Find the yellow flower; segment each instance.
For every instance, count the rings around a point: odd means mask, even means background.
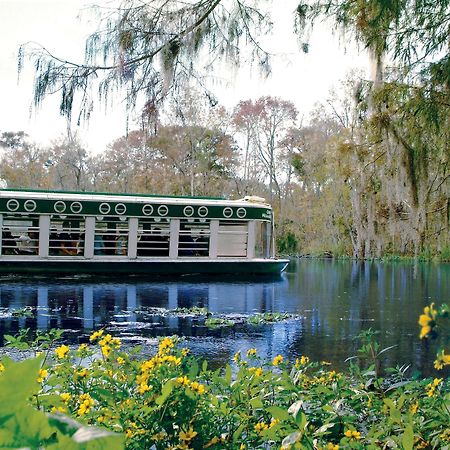
[[[94,404],[94,400],[91,398],[89,394],[83,394],[79,396],[79,407],[77,413],[80,417],[81,416],[85,414],[88,413]]]
[[[326,448],[328,449],[326,450],[339,450],[339,445],[331,443],[328,443]]]
[[[151,389],[150,386],[149,387],[147,383],[140,383],[138,389],[138,393],[143,394]]]
[[[105,330],[98,330],[100,331],[96,331],[90,336],[90,340],[91,342],[95,341],[103,335],[104,331]]]
[[[71,398],[71,394],[69,393],[61,393],[60,395],[60,399],[61,398],[63,402],[67,404],[70,400]]]
[[[254,430],[258,433],[262,433],[261,432],[268,429],[270,427],[264,422],[259,422],[254,426]]]
[[[233,357],[233,361],[236,363],[238,363],[241,359],[241,351],[237,351]]]
[[[240,446],[240,450],[245,450],[246,449],[246,445],[242,443]]]
[[[51,412],[54,413],[65,413],[67,412],[67,408],[63,407],[64,406],[60,406],[56,407],[54,405],[51,409]]]
[[[409,409],[409,410],[413,415],[417,413],[419,407],[419,403],[417,401],[411,405]]]
[[[205,391],[205,387],[204,385],[199,383],[195,381],[190,384],[190,387],[193,391],[198,393],[199,394],[203,394]]]
[[[117,360],[116,360],[119,365],[124,365],[125,363],[125,359],[122,357],[118,357]]]
[[[59,360],[60,359],[64,359],[67,355],[69,352],[70,348],[66,345],[61,345],[55,349],[55,352]]]
[[[111,343],[111,345],[115,347],[117,349],[119,349],[121,346],[121,340],[118,338],[113,338],[110,343]]]
[[[48,375],[48,371],[45,369],[40,369],[38,375],[37,381],[38,383],[42,383]]]
[[[257,355],[257,351],[256,348],[250,348],[247,352],[247,357],[252,357]]]
[[[87,376],[88,374],[88,369],[85,368],[81,369],[81,370],[77,372],[78,377],[83,378]]]
[[[160,342],[159,347],[159,353],[162,354],[169,352],[174,346],[174,342],[171,338],[167,337],[166,337]]]
[[[420,315],[418,323],[422,327],[419,335],[420,339],[425,338],[430,334],[435,323],[435,320],[437,315],[437,311],[434,307],[434,303],[430,304],[432,305],[424,307],[424,314]]]
[[[206,443],[203,447],[205,449],[222,442],[222,439],[218,437],[213,437],[211,440]]]
[[[281,355],[277,355],[273,360],[273,365],[276,366],[277,366],[283,362],[283,356]]]
[[[183,348],[181,351],[181,356],[184,357],[188,355],[190,351],[191,350],[187,348]]]
[[[105,346],[111,343],[113,339],[111,335],[110,334],[106,334],[99,342],[100,347],[101,346]]]
[[[259,377],[260,376],[263,374],[263,370],[260,366],[259,368],[257,368],[255,372],[255,376]]]
[[[179,377],[176,379],[176,383],[180,385],[187,386],[190,384],[190,381],[187,376],[181,376],[183,377]]]
[[[309,363],[310,360],[309,357],[305,356],[301,356],[301,357],[296,359],[295,366],[297,368],[298,368]]]
[[[345,436],[351,439],[359,440],[361,437],[361,436],[360,432],[353,430],[346,430],[344,433]]]
[[[180,431],[179,436],[180,440],[187,442],[191,441],[198,433],[196,431],[195,432],[191,426],[188,431],[184,432],[185,431]]]
[[[437,354],[437,358],[434,362],[434,367],[438,370],[442,370],[444,366],[450,365],[450,355],[447,354],[446,355],[444,349]]]
[[[272,419],[270,423],[269,428],[272,428],[277,425],[280,421],[277,419]]]
[[[5,371],[5,366],[3,365],[4,364],[0,362],[0,373],[1,373]]]
[[[101,350],[104,357],[108,357],[111,352],[112,349],[111,348],[109,345],[103,345],[102,347],[101,345]]]
[[[80,345],[77,350],[77,355],[79,355],[79,356],[84,354],[88,351],[88,347],[87,344],[84,343]]]

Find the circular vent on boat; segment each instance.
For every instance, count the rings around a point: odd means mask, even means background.
[[[17,210],[19,207],[19,202],[15,199],[9,199],[6,205],[8,210],[11,211],[17,211]]]
[[[66,209],[66,204],[62,201],[56,201],[54,205],[54,210],[58,213],[63,213]]]
[[[109,204],[107,203],[101,203],[99,207],[99,211],[104,215],[107,215],[110,211],[111,208]]]
[[[153,206],[150,204],[145,204],[142,208],[142,213],[147,216],[148,216],[152,215],[153,211]]]
[[[208,208],[206,206],[202,206],[198,208],[198,215],[201,217],[206,217],[208,214]]]
[[[225,218],[229,218],[232,217],[233,213],[233,212],[232,208],[228,207],[227,207],[223,209],[223,215]]]
[[[247,213],[246,209],[241,207],[242,208],[238,208],[236,213],[238,217],[242,219],[246,217],[246,213]]]
[[[31,212],[35,210],[36,208],[36,202],[33,200],[26,200],[24,204],[24,207],[26,211]]]
[[[70,207],[71,211],[75,214],[77,214],[81,212],[82,210],[82,204],[79,202],[73,202]]]
[[[115,206],[115,210],[116,214],[121,215],[125,214],[126,210],[126,208],[125,204],[121,203],[120,203]]]
[[[160,216],[166,216],[168,213],[168,207],[165,205],[160,205],[158,208],[158,212]]]

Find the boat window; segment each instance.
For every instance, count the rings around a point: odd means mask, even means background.
[[[127,256],[128,252],[128,232],[129,234],[128,220],[100,219],[97,218],[95,223],[94,246],[94,255],[97,256],[105,255],[114,256]]]
[[[49,256],[84,256],[85,224],[84,218],[76,218],[64,219],[57,217],[51,217],[50,222],[49,249]]]
[[[272,239],[271,238],[271,224],[268,222],[262,222],[260,221],[256,223],[255,255],[255,257],[260,258],[266,258],[270,257],[271,243]]]
[[[169,247],[170,225],[168,219],[157,219],[149,218],[147,219],[139,219],[138,230],[137,255],[138,257],[161,256],[169,256]]]
[[[217,257],[246,257],[247,253],[248,229],[248,222],[238,221],[219,221],[218,242],[218,248]]]
[[[1,232],[1,238],[2,242],[1,251],[1,255],[16,255],[29,256],[38,255],[39,247],[39,217],[36,215],[13,215],[9,216],[4,214]]]
[[[210,220],[204,219],[181,219],[180,224],[179,239],[178,256],[185,257],[194,256],[209,256],[210,232]]]

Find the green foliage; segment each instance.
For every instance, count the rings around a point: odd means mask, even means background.
[[[296,235],[293,231],[288,230],[281,234],[278,234],[276,239],[277,249],[278,252],[283,255],[293,255],[297,254],[299,245],[299,241]]]
[[[290,314],[286,313],[269,312],[267,313],[260,313],[253,315],[248,318],[248,323],[255,325],[278,322],[286,320],[292,317]]]
[[[450,443],[447,425],[450,419],[450,383],[446,380],[408,380],[400,371],[391,371],[382,379],[370,369],[374,360],[380,360],[384,352],[375,341],[376,333],[369,330],[361,335],[362,346],[356,358],[363,364],[363,369],[352,374],[335,373],[326,362],[316,363],[303,356],[292,365],[279,355],[270,362],[260,358],[255,349],[249,349],[244,359],[239,352],[234,356],[234,368],[229,365],[217,370],[209,369],[207,363],[188,356],[188,350],[178,348],[176,339],[166,337],[160,341],[157,353],[150,357],[141,356],[139,351],[120,352],[120,340],[100,331],[91,335],[91,341],[99,343],[99,349],[83,344],[77,349],[56,348],[54,360],[44,365],[42,357],[15,364],[7,359],[0,374],[0,437],[7,442],[12,439],[17,447],[120,449],[120,439],[110,431],[122,433],[126,438],[126,449],[154,448],[158,450],[170,448],[254,449],[323,448],[363,449],[393,447],[406,449],[418,447],[443,448]],[[61,411],[76,418],[83,426],[63,415]],[[81,436],[88,436],[93,440],[81,442]],[[59,414],[44,414],[42,410]]]
[[[236,323],[232,320],[218,317],[210,317],[212,318],[207,318],[205,321],[205,325],[210,328],[226,327],[230,327],[234,325]]]
[[[60,449],[77,450],[119,450],[123,448],[123,437],[110,431],[84,426],[69,418],[61,415],[46,414],[40,408],[36,408],[36,404],[39,404],[38,396],[41,386],[37,381],[43,357],[30,359],[17,363],[7,359],[0,363],[0,448]]]

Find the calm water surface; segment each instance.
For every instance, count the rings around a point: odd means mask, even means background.
[[[86,278],[44,279],[29,279],[12,277],[0,278],[0,347],[4,344],[4,334],[16,334],[22,328],[40,329],[59,328],[70,330],[65,336],[69,343],[86,342],[91,330],[104,327],[131,344],[137,342],[151,345],[156,336],[177,334],[186,337],[186,344],[196,354],[206,358],[215,366],[229,361],[236,351],[256,347],[262,356],[272,357],[279,353],[290,359],[306,354],[314,360],[327,360],[339,369],[348,366],[344,359],[355,354],[358,345],[354,338],[363,330],[370,328],[380,331],[379,338],[383,346],[396,345],[385,356],[387,365],[411,365],[411,370],[430,376],[437,343],[430,345],[418,340],[419,327],[417,321],[423,307],[433,301],[437,303],[449,302],[450,282],[450,264],[358,262],[308,259],[291,261],[286,273],[276,279],[196,278],[187,277],[179,280],[126,278],[118,280]],[[214,315],[239,319],[239,324],[229,329],[207,329],[202,318],[167,314],[168,309],[205,307]],[[260,312],[287,312],[295,315],[294,319],[275,324],[254,326],[245,324],[245,317]]]

